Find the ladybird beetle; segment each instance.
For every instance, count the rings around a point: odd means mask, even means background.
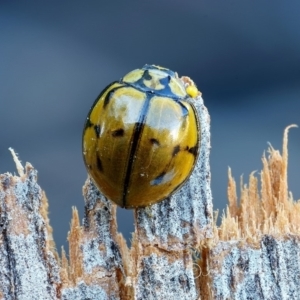
[[[142,68],[134,70],[126,75],[119,81],[114,82],[106,87],[97,98],[88,114],[84,127],[83,138],[83,157],[88,173],[98,188],[106,197],[122,207],[129,208],[144,207],[158,202],[169,196],[181,186],[190,175],[197,160],[200,140],[200,126],[196,110],[190,99],[196,97],[199,93],[195,85],[185,87],[184,83],[175,72],[168,69],[152,65],[146,65]]]

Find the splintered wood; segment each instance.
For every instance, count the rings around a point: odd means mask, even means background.
[[[5,300],[16,299],[56,299],[61,285],[60,270],[56,254],[53,250],[53,240],[51,234],[52,231],[49,225],[47,215],[47,203],[41,190],[37,183],[37,172],[30,164],[26,164],[25,173],[20,172],[20,177],[11,175],[7,173],[0,176],[0,208],[1,212],[0,257],[0,298]]]
[[[209,250],[208,264],[206,268],[210,278],[210,287],[209,298],[218,299],[300,299],[300,241],[299,237],[300,227],[300,202],[295,202],[288,191],[287,172],[288,153],[287,149],[288,133],[289,128],[296,126],[292,125],[285,130],[284,134],[282,155],[270,146],[267,158],[264,154],[262,160],[263,168],[260,174],[260,190],[258,179],[251,173],[248,186],[241,183],[241,196],[238,204],[236,193],[236,185],[229,169],[228,199],[229,203],[226,213],[219,228],[215,227],[215,234],[212,245]],[[201,277],[200,281],[208,280]]]
[[[300,202],[295,202],[292,197],[288,192],[287,172],[288,156],[287,143],[288,139],[287,135],[290,128],[296,125],[292,125],[287,128],[284,133],[283,148],[282,156],[279,151],[275,150],[270,146],[268,153],[268,159],[264,154],[262,160],[263,168],[260,174],[260,181],[261,187],[260,192],[258,179],[251,173],[249,179],[249,185],[244,185],[241,181],[241,197],[238,205],[236,193],[236,185],[231,173],[230,169],[229,172],[228,197],[229,203],[226,214],[219,229],[219,236],[221,240],[234,239],[241,239],[254,244],[259,242],[262,234],[271,234],[276,237],[280,237],[286,234],[298,234],[300,227]]]
[[[103,197],[91,181],[88,179],[84,187],[85,205],[85,216],[82,228],[80,225],[77,210],[73,209],[73,216],[69,235],[70,251],[70,265],[68,265],[67,260],[64,253],[63,258],[62,274],[63,287],[61,291],[61,299],[110,299],[120,299],[120,293],[126,295],[125,287],[123,287],[125,275],[120,250],[120,246],[126,244],[121,235],[116,232],[116,207],[109,201]]]
[[[60,259],[56,252],[48,217],[48,203],[45,195],[37,183],[37,172],[28,162],[24,168],[12,150],[19,177],[7,173],[0,176],[0,299],[45,300],[50,299],[75,300],[79,299],[120,300],[211,299],[300,299],[300,247],[299,228],[300,203],[294,201],[288,190],[287,179],[287,136],[289,127],[285,130],[282,154],[270,147],[267,155],[262,158],[263,168],[260,174],[260,182],[254,173],[250,174],[248,185],[241,183],[241,195],[238,201],[235,182],[229,169],[228,197],[229,203],[220,227],[214,225],[213,220],[210,184],[209,152],[210,148],[209,115],[199,94],[197,106],[201,119],[201,143],[200,156],[193,173],[182,189],[165,201],[146,208],[135,210],[135,230],[130,250],[121,234],[117,232],[116,206],[104,197],[89,178],[84,185],[85,215],[81,225],[77,211],[74,207],[69,236],[69,256],[63,251]]]

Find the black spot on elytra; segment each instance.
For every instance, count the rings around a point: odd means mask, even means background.
[[[171,76],[166,76],[168,77],[165,77],[159,80],[159,81],[162,85],[166,87],[170,82],[171,78]]]
[[[103,168],[101,160],[97,154],[97,167],[100,172],[103,172]]]
[[[172,155],[173,157],[177,155],[177,154],[180,150],[180,146],[178,145],[174,147],[173,150]]]
[[[93,126],[93,124],[90,120],[90,118],[87,118],[85,125],[85,129],[89,128]]]
[[[101,129],[100,125],[94,125],[94,129],[97,137],[101,136],[100,135]]]
[[[162,183],[164,177],[166,173],[167,172],[163,172],[152,181],[152,185],[157,185],[161,184],[161,181]]]
[[[152,145],[160,146],[160,142],[158,140],[154,138],[150,138],[150,141]]]
[[[188,152],[194,155],[195,157],[197,154],[198,148],[199,147],[195,146],[190,148],[189,147]]]
[[[180,101],[176,102],[180,105],[182,113],[181,117],[183,118],[187,118],[187,117],[189,114],[189,112],[185,105]]]
[[[115,137],[120,137],[124,136],[124,129],[121,128],[113,131],[112,132],[112,136]]]
[[[143,76],[144,79],[147,80],[151,80],[152,78],[153,77],[149,74],[149,70],[145,70]]]
[[[106,96],[104,100],[103,107],[105,109],[107,105],[108,105],[113,94],[115,90],[114,88],[113,90],[109,92]]]

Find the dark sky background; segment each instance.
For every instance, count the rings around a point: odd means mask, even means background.
[[[212,147],[211,156],[212,187],[215,209],[223,210],[226,204],[227,172],[229,165],[237,181],[243,173],[246,182],[251,171],[261,169],[261,157],[269,142],[277,149],[281,149],[284,128],[291,123],[300,124],[300,0],[203,1],[196,0],[106,1],[53,1],[0,1],[0,172],[17,172],[8,148],[14,147],[23,162],[29,161],[39,170],[39,184],[46,192],[50,205],[50,217],[57,246],[67,245],[66,239],[71,217],[71,207],[76,206],[83,218],[82,186],[86,178],[81,151],[81,138],[84,120],[95,98],[106,85],[134,69],[141,67],[146,63],[160,65],[189,76],[195,81],[200,89],[211,116]],[[289,186],[296,199],[300,199],[300,129],[292,129],[289,136]],[[128,240],[133,229],[132,211],[120,210],[118,217],[119,228]]]

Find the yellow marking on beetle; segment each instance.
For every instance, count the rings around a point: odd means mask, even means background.
[[[198,96],[199,92],[196,86],[195,85],[191,85],[187,87],[186,90],[187,94],[192,98],[196,98]]]
[[[144,71],[140,69],[135,69],[137,70],[134,70],[127,74],[123,77],[123,82],[129,83],[133,83],[137,81],[142,78]]]

